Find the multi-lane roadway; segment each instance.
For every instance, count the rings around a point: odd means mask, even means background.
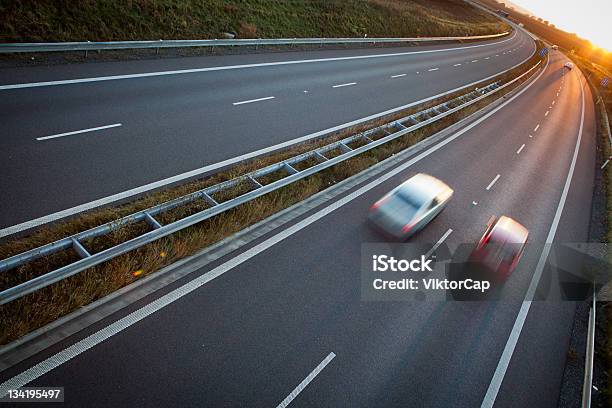
[[[579,70],[563,73],[564,56],[554,52],[546,68],[530,83],[487,114],[468,123],[380,174],[181,280],[1,374],[1,379],[41,386],[64,386],[69,406],[329,406],[497,406],[556,407],[566,359],[575,303],[522,302],[538,285],[547,242],[585,242],[588,238],[595,159],[594,110],[591,95]],[[8,169],[15,179],[2,188],[22,198],[32,194],[42,198],[39,206],[22,210],[9,203],[10,224],[76,203],[272,144],[431,95],[481,78],[526,59],[534,49],[531,41],[521,33],[509,41],[478,48],[378,58],[322,62],[51,87],[11,90],[22,102],[10,108],[11,122],[0,125],[12,129],[8,155],[33,154],[31,164],[16,160]],[[490,215],[509,215],[530,230],[530,244],[520,264],[503,288],[512,302],[363,302],[360,293],[361,244],[383,239],[364,222],[371,203],[416,172],[426,172],[448,183],[456,191],[448,207],[412,241],[454,245],[478,240]],[[60,183],[78,179],[73,198],[69,184],[61,184],[53,199],[44,200],[48,175],[61,171],[63,161],[68,169],[90,164],[83,172],[100,183],[66,172]],[[36,137],[120,121],[123,127],[38,142]],[[44,120],[19,124],[18,117],[38,105]],[[276,98],[240,105],[232,103],[268,96]],[[120,168],[131,160],[134,174]],[[59,100],[43,110],[43,101]],[[72,108],[82,113],[73,117],[67,114]]]
[[[59,217],[48,215],[66,210],[63,215],[75,213],[74,207],[85,208],[128,196],[133,193],[164,185],[187,171],[191,175],[203,174],[261,150],[269,151],[279,144],[426,98],[488,77],[521,63],[534,52],[534,42],[525,34],[519,31],[499,39],[483,42],[420,47],[338,50],[114,62],[34,67],[4,68],[0,70],[0,120],[2,177],[0,183],[3,196],[0,218],[0,237]],[[37,223],[6,229],[42,217]]]

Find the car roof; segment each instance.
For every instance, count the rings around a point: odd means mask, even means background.
[[[505,216],[500,216],[491,230],[490,236],[495,238],[493,239],[498,242],[518,243],[522,243],[526,242],[528,235],[528,230],[521,224],[509,217]]]
[[[400,185],[401,190],[411,193],[418,192],[419,197],[428,197],[432,199],[439,194],[439,193],[450,189],[450,187],[435,177],[422,173],[418,173]]]

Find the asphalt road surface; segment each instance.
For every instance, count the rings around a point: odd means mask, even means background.
[[[81,64],[0,70],[0,155],[2,203],[0,214],[0,229],[18,224],[268,147],[441,93],[488,77],[522,62],[534,52],[534,42],[525,34],[519,31],[509,37],[485,42],[430,46],[355,50],[336,50]],[[57,84],[16,89],[10,85],[41,83],[46,81],[61,81]],[[137,77],[100,81],[100,77],[133,75]],[[77,83],[60,82],[75,79],[85,81]]]
[[[556,407],[575,307],[573,303],[533,302],[523,323],[518,312],[534,275],[544,242],[551,233],[557,243],[587,241],[595,163],[594,107],[588,87],[581,85],[582,76],[576,69],[563,75],[564,57],[554,52],[547,69],[527,90],[485,120],[426,156],[390,179],[365,190],[334,211],[318,218],[323,208],[314,209],[300,228],[275,231],[253,244],[264,245],[265,250],[246,256],[248,247],[198,271],[203,276],[217,266],[226,272],[145,318],[37,378],[29,385],[65,387],[67,406],[229,406],[271,407],[291,399],[291,407],[387,406],[478,407],[492,394],[496,407],[515,406]],[[364,223],[369,206],[386,192],[417,172],[428,172],[449,184],[456,191],[446,210],[411,241],[434,243],[452,229],[444,242],[450,245],[478,240],[491,214],[512,216],[529,229],[531,246],[502,290],[519,300],[506,302],[363,302],[360,293],[360,244],[383,239]],[[405,69],[408,60],[399,60],[395,71],[384,64],[366,69],[311,77],[331,101],[361,105],[357,94],[334,95],[330,84],[354,80],[369,87],[367,78],[389,91],[397,87],[387,76]],[[16,374],[139,307],[142,302],[3,374],[3,378]],[[254,105],[262,118],[277,113],[279,121],[290,121],[278,112],[294,103],[287,93],[283,103]],[[249,92],[247,87],[224,102],[274,94],[281,100],[280,89],[264,93]],[[64,140],[60,143],[93,143],[91,135]],[[457,78],[439,73],[445,87]],[[471,69],[487,70],[484,62],[463,71],[475,75]],[[447,55],[439,70],[446,69],[455,55]],[[371,107],[388,102],[386,91],[381,96]],[[511,343],[518,323],[522,328],[516,344]],[[431,92],[437,81],[419,82]],[[163,131],[151,136],[160,140],[169,136]],[[282,232],[288,236],[278,242],[270,242]],[[339,118],[339,111],[321,113]],[[361,92],[356,85],[346,92]],[[313,67],[301,66],[305,75]],[[119,140],[109,133],[105,138]],[[494,377],[500,368],[504,375]]]

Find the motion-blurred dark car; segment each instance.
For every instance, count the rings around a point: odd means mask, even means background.
[[[406,181],[388,193],[371,206],[368,219],[377,227],[395,238],[406,239],[429,223],[432,219],[442,211],[452,196],[453,191],[448,185],[432,176],[420,173]]]
[[[528,230],[522,225],[511,218],[504,216],[498,218],[492,217],[488,224],[484,234],[471,254],[469,260],[471,264],[475,264],[480,266],[493,275],[496,280],[503,281],[512,273],[519,261],[523,253],[528,237]]]

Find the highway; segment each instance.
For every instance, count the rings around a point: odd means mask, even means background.
[[[152,183],[157,187],[168,183],[160,181],[188,172],[197,174],[216,169],[225,161],[260,150],[270,150],[279,144],[435,95],[488,77],[521,63],[535,51],[533,41],[520,30],[509,37],[486,42],[395,48],[328,50],[96,63],[0,69],[0,120],[2,177],[0,187],[4,193],[0,222],[0,229],[12,226],[114,195]],[[56,82],[42,87],[40,82]]]
[[[398,164],[387,176],[377,176],[252,243],[30,359],[0,374],[1,382],[20,374],[36,386],[65,386],[67,406],[259,406],[324,407],[425,406],[429,407],[520,406],[556,407],[575,308],[574,303],[521,302],[530,286],[537,287],[544,242],[585,242],[588,238],[595,160],[594,109],[590,92],[577,69],[563,75],[564,56],[554,52],[548,66],[534,82],[484,117]],[[515,302],[363,302],[360,291],[361,244],[383,239],[365,223],[368,207],[385,193],[418,171],[428,173],[448,183],[456,191],[447,209],[411,241],[433,243],[444,237],[449,246],[478,240],[491,214],[512,216],[529,229],[531,245],[503,289]],[[387,76],[408,70],[402,60],[390,70],[385,61],[377,71],[371,67],[347,76],[345,72],[312,78],[331,105],[345,106],[331,112],[321,106],[295,102],[300,109],[318,110],[321,121],[304,123],[299,134],[353,118],[340,112],[354,108],[360,116],[406,101],[398,96],[371,94],[372,104],[360,100],[361,86],[346,86],[347,94],[335,95],[331,84],[352,81],[367,85],[366,75],[389,91],[397,87]],[[292,99],[279,88],[262,94],[235,84],[242,94],[230,94],[224,103],[274,94],[276,101],[262,101],[255,112],[244,112],[240,119],[277,117],[278,122],[261,120],[268,126],[302,121],[279,113],[279,108],[291,110]],[[440,74],[441,88],[432,82],[413,79],[434,93],[459,82],[459,76]],[[90,135],[63,138],[54,154],[70,151],[69,143],[96,143]],[[486,63],[465,70],[460,79],[468,81],[485,74]],[[146,146],[158,145],[167,135],[161,129]],[[282,140],[250,141],[248,150]],[[30,139],[44,133],[37,123],[27,132]],[[109,132],[96,148],[121,138]],[[20,149],[39,144],[20,136]],[[455,53],[439,63],[441,72],[456,57]],[[529,55],[528,47],[517,44],[521,59]],[[505,43],[499,49],[472,51],[484,55],[511,46]],[[426,91],[414,89],[414,98],[422,98]],[[147,309],[139,319],[128,314]],[[62,96],[73,101],[69,87]],[[306,74],[313,66],[297,66]],[[56,92],[51,87],[35,91]],[[76,159],[86,160],[88,152]],[[93,125],[80,122],[75,127]]]

